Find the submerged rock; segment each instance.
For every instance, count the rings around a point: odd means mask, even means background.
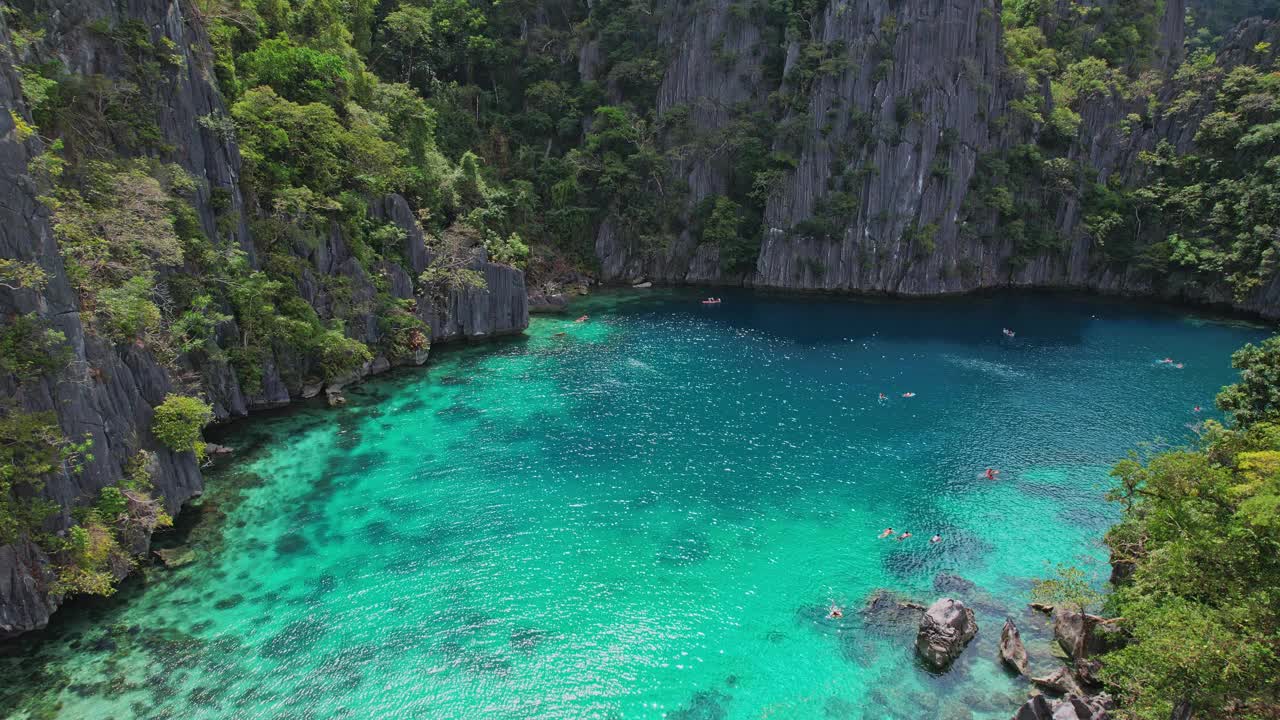
[[[960,576],[954,574],[942,572],[935,575],[933,582],[933,587],[935,592],[952,594],[962,594],[972,592],[977,588],[976,584]]]
[[[897,595],[890,591],[881,589],[874,592],[868,599],[859,613],[865,623],[872,625],[887,626],[899,626],[918,623],[922,613],[926,608],[921,604]]]
[[[978,628],[973,611],[960,602],[950,598],[941,598],[928,608],[921,620],[916,640],[916,652],[928,666],[937,671],[946,670],[978,632]]]
[[[195,561],[195,552],[190,548],[185,547],[175,548],[157,549],[152,552],[166,568],[177,568],[190,564]]]
[[[1028,655],[1017,628],[1012,619],[1007,617],[1002,630],[999,647],[999,655],[1002,662],[1022,675],[1026,675],[1028,668]]]

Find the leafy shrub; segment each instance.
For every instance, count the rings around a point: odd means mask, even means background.
[[[204,443],[201,433],[202,429],[213,420],[212,407],[197,397],[169,394],[161,404],[156,406],[151,428],[152,432],[165,446],[177,452],[195,451],[198,456],[203,455]]]
[[[346,336],[339,330],[327,330],[322,333],[317,342],[320,368],[327,383],[352,374],[372,360],[372,354],[364,343]]]
[[[45,326],[44,322],[33,313],[16,316],[10,322],[0,327],[0,370],[11,373],[21,380],[27,380],[62,369],[71,359],[71,349],[66,343],[66,337],[64,333]]]

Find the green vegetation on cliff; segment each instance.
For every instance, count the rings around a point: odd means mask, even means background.
[[[1258,347],[1248,346],[1234,354],[1233,363],[1241,372],[1241,381],[1222,390],[1218,406],[1233,413],[1234,423],[1230,428],[1206,421],[1200,447],[1122,461],[1113,472],[1119,484],[1111,496],[1124,506],[1124,518],[1106,535],[1119,581],[1107,601],[1109,613],[1121,618],[1127,641],[1124,646],[1103,656],[1103,678],[1120,700],[1122,717],[1146,720],[1168,720],[1175,706],[1188,704],[1196,717],[1262,720],[1280,713],[1280,689],[1274,681],[1280,673],[1280,376],[1280,336]]]

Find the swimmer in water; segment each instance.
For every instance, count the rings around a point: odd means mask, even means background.
[[[1197,405],[1193,407],[1193,413],[1197,413],[1197,414],[1201,412],[1201,406]]]
[[[913,535],[908,531],[901,533],[897,539],[900,541],[910,538]]]
[[[843,613],[840,608],[834,605],[831,605],[829,613],[827,617],[830,619],[839,619],[843,617]]]
[[[1171,358],[1167,357],[1160,361],[1163,364],[1171,364],[1174,362]]]
[[[884,530],[879,536],[880,539],[882,539],[892,535],[894,531],[890,526]]]
[[[878,394],[878,402],[884,403],[888,399],[886,395],[882,392]]]
[[[1182,369],[1184,368],[1184,364],[1182,363],[1177,363],[1173,366],[1177,369]]]
[[[908,393],[903,393],[902,397],[905,398],[911,398],[915,397],[916,394],[913,392],[906,392]]]
[[[987,468],[984,474],[987,479],[992,480],[996,479],[1000,471],[991,468]]]
[[[583,323],[589,319],[589,315],[583,315],[575,320],[575,322],[579,323]]]
[[[938,543],[942,541],[942,537],[939,535],[934,535],[930,540],[930,542],[934,544]]]

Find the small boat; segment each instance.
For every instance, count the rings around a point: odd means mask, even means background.
[[[707,305],[715,305],[721,303],[721,298],[708,298],[701,301],[702,304]]]
[[[643,282],[632,285],[633,288],[638,289],[646,289],[652,287],[652,282],[648,281]]]

